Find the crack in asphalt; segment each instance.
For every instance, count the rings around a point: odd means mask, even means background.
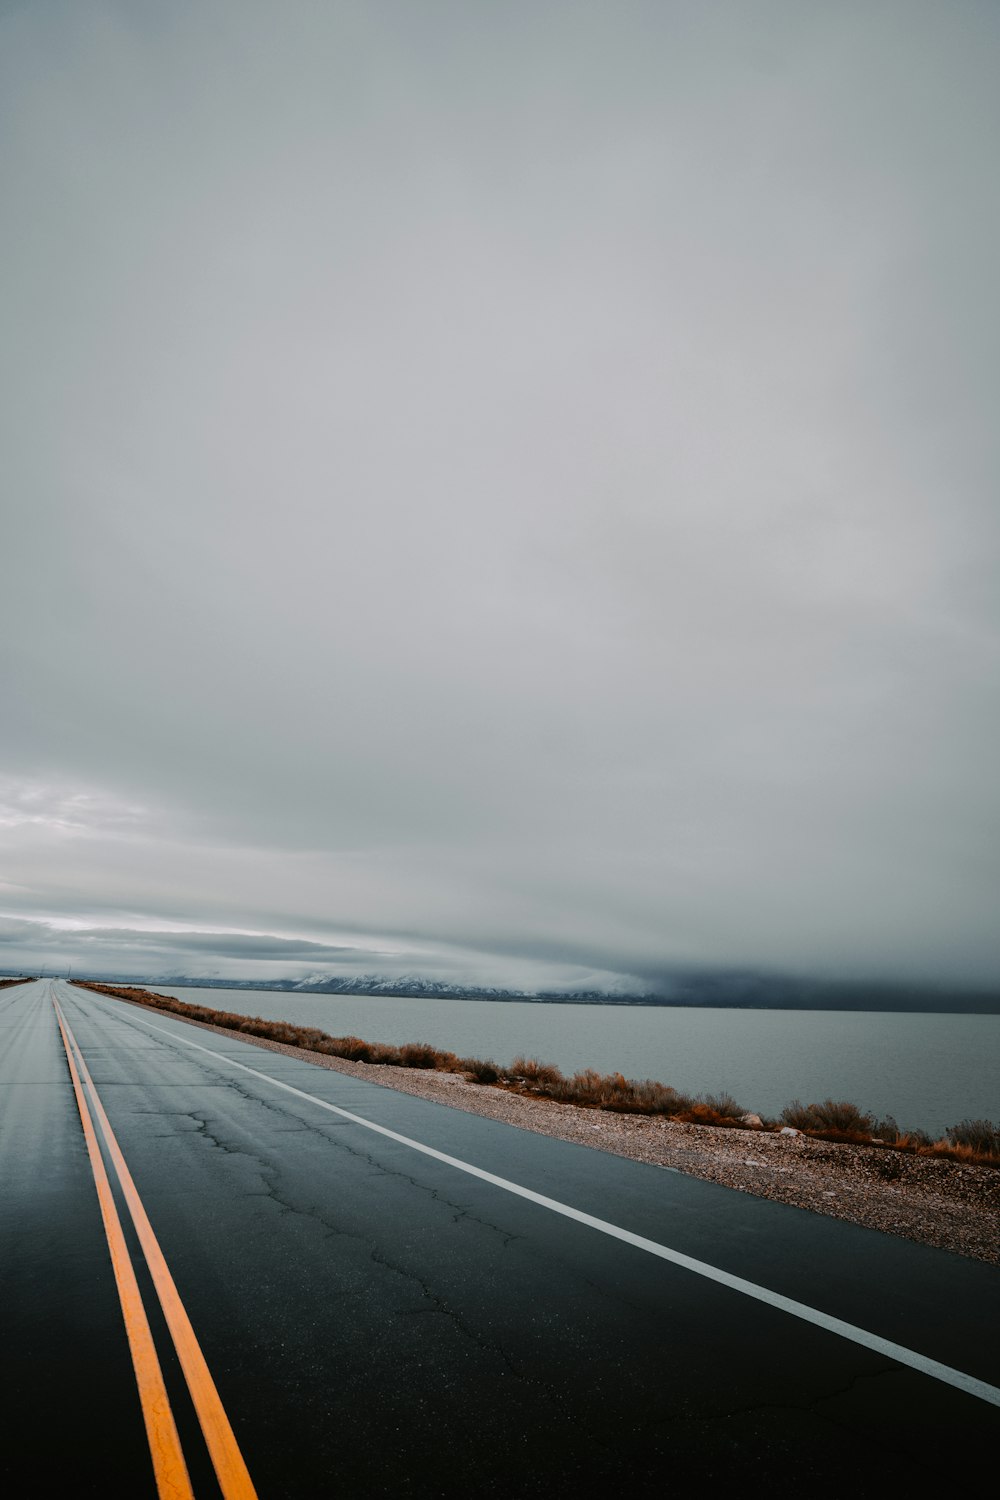
[[[328,1132],[332,1129],[341,1131],[353,1122],[309,1121],[294,1113],[290,1107],[263,1097],[241,1080],[224,1073],[199,1059],[199,1065],[223,1086],[232,1089],[243,1099],[295,1123],[281,1133],[313,1132],[328,1144],[364,1161],[378,1174],[396,1177],[455,1211],[452,1222],[457,1223],[465,1219],[479,1224],[500,1236],[505,1247],[524,1236],[506,1231],[473,1213],[467,1204],[455,1203],[439,1190],[417,1180],[413,1175],[388,1166],[375,1158],[371,1152],[357,1149],[341,1138],[336,1140]],[[201,1118],[187,1111],[165,1111],[145,1110],[140,1108],[133,1112],[172,1114],[196,1119]],[[191,1061],[179,1051],[180,1044],[163,1041],[179,1060]],[[115,1018],[134,1028],[134,1024],[125,1017]]]
[[[397,1309],[398,1315],[412,1317],[432,1313],[443,1316],[451,1322],[455,1328],[481,1352],[498,1357],[510,1373],[519,1381],[525,1379],[522,1370],[516,1365],[511,1356],[499,1343],[485,1338],[473,1330],[457,1310],[432,1290],[429,1284],[416,1271],[407,1269],[380,1252],[375,1246],[370,1252],[371,1262],[414,1284],[430,1305],[424,1309]]]
[[[466,1222],[477,1225],[498,1236],[504,1249],[525,1236],[507,1230],[475,1214],[468,1205],[453,1201],[440,1189],[423,1182],[404,1171],[387,1166],[378,1160],[369,1152],[351,1145],[343,1139],[327,1141],[329,1145],[368,1166],[375,1176],[401,1181],[442,1207],[451,1211],[451,1224]],[[258,1155],[256,1159],[261,1172],[278,1176],[280,1171],[277,1165]],[[298,1208],[288,1200],[281,1200],[290,1210],[319,1216],[311,1210]]]
[[[376,1175],[398,1179],[452,1211],[452,1223],[468,1222],[477,1224],[499,1236],[505,1248],[526,1236],[505,1229],[475,1214],[468,1204],[454,1201],[441,1190],[396,1167],[389,1166],[370,1151],[353,1145],[341,1134],[335,1137],[328,1134],[331,1128],[340,1132],[353,1122],[345,1121],[332,1126],[327,1122],[309,1121],[281,1106],[264,1099],[237,1080],[226,1081],[247,1103],[261,1106],[295,1124],[285,1127],[282,1133],[310,1133],[316,1135],[328,1146],[366,1164]],[[270,1165],[258,1154],[256,1158],[262,1169]],[[163,1112],[185,1114],[196,1119],[189,1111]]]
[[[780,1401],[764,1400],[743,1404],[728,1405],[713,1413],[700,1413],[693,1419],[703,1425],[726,1422],[736,1417],[752,1416],[760,1413],[797,1414],[809,1413],[822,1422],[839,1430],[851,1431],[850,1427],[831,1414],[820,1409],[823,1404],[854,1392],[865,1382],[879,1380],[890,1374],[899,1372],[899,1367],[890,1362],[876,1370],[857,1373],[840,1386],[808,1400],[799,1402],[792,1400]],[[651,1418],[642,1424],[641,1431],[646,1432],[691,1419],[691,1413],[669,1414]],[[896,1450],[883,1448],[884,1452],[891,1454]],[[873,1436],[871,1441],[881,1448]]]
[[[429,1305],[423,1308],[396,1308],[397,1316],[410,1318],[430,1315],[443,1316],[476,1349],[497,1358],[512,1377],[552,1405],[562,1419],[585,1434],[590,1442],[605,1451],[611,1449],[583,1418],[578,1418],[564,1410],[564,1394],[558,1386],[524,1370],[502,1344],[479,1334],[446,1299],[437,1293],[420,1273],[390,1258],[366,1235],[332,1223],[316,1208],[308,1209],[292,1203],[281,1195],[273,1181],[267,1185],[266,1193],[282,1210],[307,1216],[323,1226],[329,1238],[345,1238],[368,1248],[369,1262],[414,1285]],[[506,1234],[497,1227],[460,1210],[453,1222],[465,1217],[501,1235],[505,1245],[523,1236]],[[412,1184],[412,1179],[401,1173],[388,1171],[375,1162],[376,1167],[383,1175],[400,1176]],[[431,1197],[447,1206],[457,1207],[435,1190],[431,1190]],[[275,1179],[279,1175],[277,1167],[269,1166],[267,1170]],[[414,1183],[418,1188],[427,1191],[420,1183]],[[365,1153],[351,1152],[369,1159]]]
[[[343,1138],[329,1144],[357,1159],[365,1162],[378,1175],[397,1179],[405,1183],[438,1204],[452,1211],[451,1223],[456,1224],[465,1221],[479,1225],[500,1237],[504,1249],[518,1240],[525,1239],[523,1235],[503,1229],[498,1225],[476,1215],[468,1205],[453,1200],[439,1188],[433,1187],[400,1168],[391,1167],[379,1160],[369,1151],[353,1146]]]
[[[285,1111],[281,1111],[285,1118],[297,1123],[283,1127],[280,1134],[319,1134],[326,1144],[366,1164],[374,1174],[402,1181],[443,1207],[451,1210],[451,1222],[454,1226],[464,1222],[477,1225],[498,1236],[504,1249],[526,1236],[505,1229],[473,1212],[468,1204],[454,1201],[439,1189],[422,1182],[412,1175],[377,1160],[371,1152],[352,1146],[342,1138],[330,1138],[322,1129]],[[255,1161],[261,1173],[278,1170],[257,1151],[247,1146],[234,1145],[215,1131],[209,1130],[209,1118],[193,1111],[149,1110],[134,1112],[192,1120],[200,1137],[228,1154],[244,1156]],[[171,1139],[172,1132],[156,1132],[151,1138]],[[249,1095],[250,1102],[259,1102],[254,1095]],[[294,1204],[286,1203],[289,1209],[296,1212]]]
[[[280,1182],[282,1174],[276,1165],[256,1158],[264,1187],[261,1196],[272,1202],[280,1212],[307,1218],[322,1227],[326,1238],[352,1241],[366,1250],[369,1262],[415,1286],[424,1300],[429,1304],[426,1308],[396,1308],[399,1317],[421,1316],[431,1313],[445,1317],[478,1351],[496,1356],[512,1376],[522,1382],[527,1378],[502,1345],[479,1334],[445,1298],[436,1293],[420,1273],[404,1266],[383,1253],[368,1235],[334,1222],[316,1205],[307,1206],[299,1202],[294,1202],[281,1191]],[[501,1235],[504,1245],[521,1236],[509,1235],[444,1199],[435,1189],[430,1195],[445,1206],[458,1209],[451,1222],[467,1218]],[[412,1181],[403,1174],[387,1172],[363,1153],[351,1152],[361,1155],[383,1175],[404,1176],[406,1181]],[[550,1395],[555,1394],[542,1382],[529,1378],[528,1383],[539,1387]]]
[[[843,1425],[833,1416],[817,1410],[822,1404],[853,1393],[866,1382],[880,1380],[891,1374],[900,1374],[901,1367],[891,1362],[887,1362],[873,1371],[860,1371],[841,1386],[815,1398],[806,1405],[805,1409],[813,1411],[824,1420],[839,1426]]]
[[[262,1161],[258,1153],[249,1148],[235,1144],[227,1140],[209,1127],[209,1117],[201,1115],[193,1111],[163,1111],[162,1114],[192,1121],[195,1128],[193,1134],[206,1141],[213,1147],[228,1155],[244,1157],[262,1165]],[[153,1132],[151,1139],[176,1139],[175,1132]],[[280,1134],[291,1134],[302,1133],[304,1126],[297,1129],[283,1129]]]
[[[242,1085],[240,1080],[224,1079],[225,1086],[232,1087],[245,1102],[265,1108],[287,1122],[280,1130],[281,1134],[315,1134],[328,1146],[366,1164],[374,1174],[400,1180],[451,1211],[451,1224],[466,1222],[477,1225],[499,1236],[504,1249],[526,1236],[505,1229],[474,1213],[468,1204],[454,1201],[439,1189],[422,1182],[410,1173],[386,1165],[367,1150],[352,1145],[340,1135],[334,1137],[329,1134],[330,1128],[341,1132],[351,1121],[331,1126],[326,1122],[309,1122],[286,1107],[274,1104]],[[140,1107],[130,1113],[189,1119],[194,1123],[198,1133],[212,1145],[229,1154],[243,1156],[253,1160],[262,1174],[276,1169],[257,1152],[246,1146],[236,1146],[215,1131],[209,1130],[209,1117],[187,1110],[171,1110]],[[159,1132],[152,1138],[169,1139],[172,1132]],[[292,1203],[285,1203],[289,1211],[298,1211]]]

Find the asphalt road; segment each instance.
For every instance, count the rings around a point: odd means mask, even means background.
[[[1,1472],[11,1494],[47,1493],[153,1498],[157,1491],[111,1258],[54,999],[101,1101],[260,1497],[575,1495],[615,1488],[639,1497],[726,1481],[747,1495],[806,1485],[814,1496],[969,1484],[1000,1441],[999,1279],[993,1268],[682,1176],[514,1129],[309,1065],[51,980],[0,992],[0,1312],[4,1328]],[[107,1142],[101,1146],[193,1486],[198,1498],[222,1494]],[[912,1351],[905,1361],[887,1355],[883,1340]],[[809,1318],[850,1324],[846,1336]]]

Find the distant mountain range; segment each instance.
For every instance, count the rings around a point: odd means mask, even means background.
[[[629,1006],[677,1006],[681,1007],[800,1010],[884,1011],[939,1013],[1000,1014],[1000,991],[972,991],[950,987],[801,979],[759,973],[728,971],[679,972],[669,976],[659,993],[611,993],[592,989],[528,992],[499,987],[470,986],[416,976],[390,977],[375,975],[335,978],[317,976],[304,980],[228,980],[171,975],[152,980],[149,976],[103,976],[104,982],[240,990],[264,990],[295,993],[412,998],[450,998],[498,1002],[565,1003]]]

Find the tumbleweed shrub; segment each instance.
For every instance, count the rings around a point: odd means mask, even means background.
[[[458,1067],[455,1071],[460,1071],[468,1075],[471,1081],[485,1085],[492,1085],[500,1082],[504,1076],[501,1067],[491,1059],[471,1058],[457,1059]]]
[[[556,1065],[518,1055],[507,1071],[507,1076],[526,1085],[527,1087],[540,1090],[564,1082],[563,1074]]]
[[[701,1124],[732,1128],[761,1128],[756,1126],[748,1126],[745,1120],[748,1111],[727,1092],[717,1095],[702,1095],[690,1102],[687,1108],[673,1116],[681,1123]]]
[[[665,1116],[683,1122],[731,1125],[742,1125],[746,1110],[728,1094],[692,1097],[658,1081],[629,1079],[619,1072],[604,1074],[592,1069],[581,1070],[568,1078],[554,1065],[518,1056],[506,1071],[504,1082],[526,1092],[563,1103],[615,1112]]]
[[[831,1141],[887,1147],[910,1154],[988,1166],[1000,1166],[1000,1128],[987,1120],[965,1120],[947,1130],[942,1138],[935,1140],[925,1131],[917,1128],[901,1129],[891,1116],[880,1120],[849,1101],[827,1101],[805,1105],[795,1099],[782,1112],[781,1121],[815,1137]]]
[[[900,1150],[918,1152],[934,1146],[935,1140],[927,1131],[914,1127],[913,1128],[901,1129],[895,1139],[887,1143]]]
[[[592,1069],[584,1069],[567,1078],[561,1077],[550,1083],[539,1083],[536,1092],[558,1102],[622,1113],[679,1116],[695,1102],[671,1087],[654,1080],[629,1080],[620,1073],[602,1074]]]
[[[989,1126],[991,1122],[978,1121],[974,1122],[965,1121],[947,1131],[945,1137],[926,1145],[917,1145],[916,1152],[921,1156],[949,1160],[965,1164],[1000,1167],[1000,1142],[994,1134],[995,1146],[989,1146],[989,1134],[981,1135],[977,1132],[970,1132],[980,1142],[975,1145],[953,1139],[953,1133],[964,1134],[967,1125]]]
[[[783,1124],[810,1133],[833,1139],[871,1141],[876,1123],[874,1115],[860,1109],[850,1101],[838,1101],[827,1099],[821,1103],[802,1104],[800,1100],[794,1100],[782,1110],[781,1119]]]
[[[372,1064],[385,1063],[395,1049],[379,1043],[373,1043],[352,1035],[337,1038],[324,1034],[323,1040],[317,1044],[315,1050],[328,1055],[336,1056],[344,1060]]]
[[[900,1127],[892,1115],[876,1120],[872,1128],[872,1143],[876,1145],[886,1145],[902,1151],[914,1152],[934,1145],[934,1139],[927,1131],[914,1127]]]
[[[563,1077],[542,1089],[546,1096],[561,1102],[574,1103],[593,1108],[621,1107],[629,1101],[629,1082],[620,1074],[603,1075],[592,1069],[583,1069],[568,1078]]]
[[[411,1068],[435,1069],[442,1071],[458,1071],[459,1059],[455,1053],[434,1048],[431,1044],[424,1042],[404,1044],[398,1048],[398,1065]]]
[[[946,1132],[946,1140],[954,1147],[971,1149],[976,1154],[1000,1158],[1000,1126],[989,1120],[981,1119],[966,1119],[951,1127]]]

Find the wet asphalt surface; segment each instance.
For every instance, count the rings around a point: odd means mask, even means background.
[[[1000,1411],[976,1398],[476,1179],[224,1065],[228,1057],[508,1179],[827,1312],[993,1384],[1000,1384],[1000,1281],[994,1268],[655,1168],[514,1129],[251,1047],[51,980],[0,992],[0,1274],[4,1395],[0,1474],[11,1494],[58,1493],[145,1498],[155,1493],[132,1370],[92,1176],[50,997],[58,996],[91,1071],[262,1497],[579,1495],[617,1487],[634,1496],[662,1496],[674,1487],[727,1482],[746,1495],[807,1486],[813,1496],[968,1484],[1000,1440]],[[198,1497],[219,1495],[141,1254],[119,1195],[119,1204]],[[190,1050],[182,1036],[222,1056]]]

